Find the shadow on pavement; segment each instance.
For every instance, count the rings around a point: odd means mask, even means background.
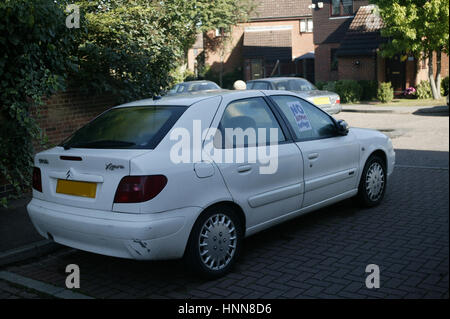
[[[415,115],[424,116],[441,116],[441,117],[445,116],[449,116],[449,106],[443,105],[445,106],[438,106],[422,108],[419,109],[412,113]]]
[[[440,167],[449,168],[449,152],[439,151],[414,150],[404,149],[395,149],[396,155],[396,165],[426,166],[429,167]]]

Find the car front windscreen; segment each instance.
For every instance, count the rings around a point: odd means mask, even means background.
[[[284,80],[274,81],[274,86],[275,84],[276,89],[280,90],[299,91],[306,91],[317,90],[317,88],[312,84],[309,81],[301,79],[286,79],[288,80]]]
[[[127,107],[115,108],[105,112],[81,128],[59,145],[67,149],[70,148],[97,148],[120,149],[154,149],[164,137],[187,108],[184,106],[141,106],[137,107]]]

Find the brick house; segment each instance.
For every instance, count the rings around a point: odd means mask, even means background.
[[[383,58],[380,53],[380,45],[387,40],[381,37],[380,31],[383,26],[383,21],[377,13],[376,7],[365,0],[313,0],[314,43],[315,47],[315,81],[329,81],[345,79],[364,80],[372,80],[380,82],[391,82],[396,94],[401,94],[407,87],[416,85],[422,80],[428,80],[428,64],[427,60],[417,61],[414,56],[398,55],[390,59]],[[442,53],[442,69],[441,73],[443,77],[449,75],[448,56]]]
[[[248,22],[239,24],[233,27],[229,34],[224,34],[218,30],[209,32],[203,35],[203,47],[200,47],[198,42],[188,51],[188,68],[194,71],[196,66],[196,58],[203,52],[205,65],[210,66],[213,71],[226,73],[238,72],[242,75],[241,79],[246,80],[267,77],[272,74],[296,74],[314,80],[314,59],[313,26],[311,0],[280,0],[276,1],[270,0],[260,0],[257,5]],[[221,47],[219,43],[226,43]]]

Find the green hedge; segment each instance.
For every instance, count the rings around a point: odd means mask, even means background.
[[[416,94],[416,96],[420,99],[428,99],[433,97],[431,87],[429,81],[423,80],[417,85]]]
[[[379,85],[377,93],[377,98],[383,103],[391,102],[394,96],[394,90],[391,84],[391,82],[381,82]]]
[[[337,81],[328,81],[330,82],[318,81],[315,86],[320,90],[325,90],[337,93],[340,97],[342,103],[354,103],[362,100],[367,101],[374,100],[377,96],[378,83],[376,81],[364,80],[357,81],[353,80],[341,80]]]
[[[358,82],[362,89],[361,100],[365,101],[369,101],[374,99],[377,97],[378,83],[377,81],[369,80],[360,80]]]
[[[71,54],[75,45],[75,32],[69,32],[64,23],[66,18],[63,6],[52,0],[1,0],[0,5],[0,99],[0,143],[1,147],[0,164],[0,180],[12,185],[15,194],[21,194],[29,189],[33,164],[33,147],[32,140],[43,142],[41,138],[42,132],[34,118],[29,115],[44,103],[42,98],[65,88],[65,84],[69,72],[74,71],[76,61]],[[1,197],[0,205],[6,206],[6,197]]]

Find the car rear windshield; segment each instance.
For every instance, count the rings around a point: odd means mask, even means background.
[[[275,87],[279,90],[300,91],[304,91],[317,90],[317,88],[312,84],[306,80],[300,79],[287,79],[289,80],[284,80],[274,81]]]
[[[142,106],[138,107],[125,107],[112,109],[102,114],[78,130],[71,136],[59,145],[67,149],[72,148],[97,148],[120,149],[154,149],[173,126],[187,108],[183,106]]]
[[[216,84],[212,82],[201,82],[199,83],[183,83],[175,85],[169,92],[170,93],[179,93],[194,92],[206,90],[211,90],[220,89],[220,87]]]

